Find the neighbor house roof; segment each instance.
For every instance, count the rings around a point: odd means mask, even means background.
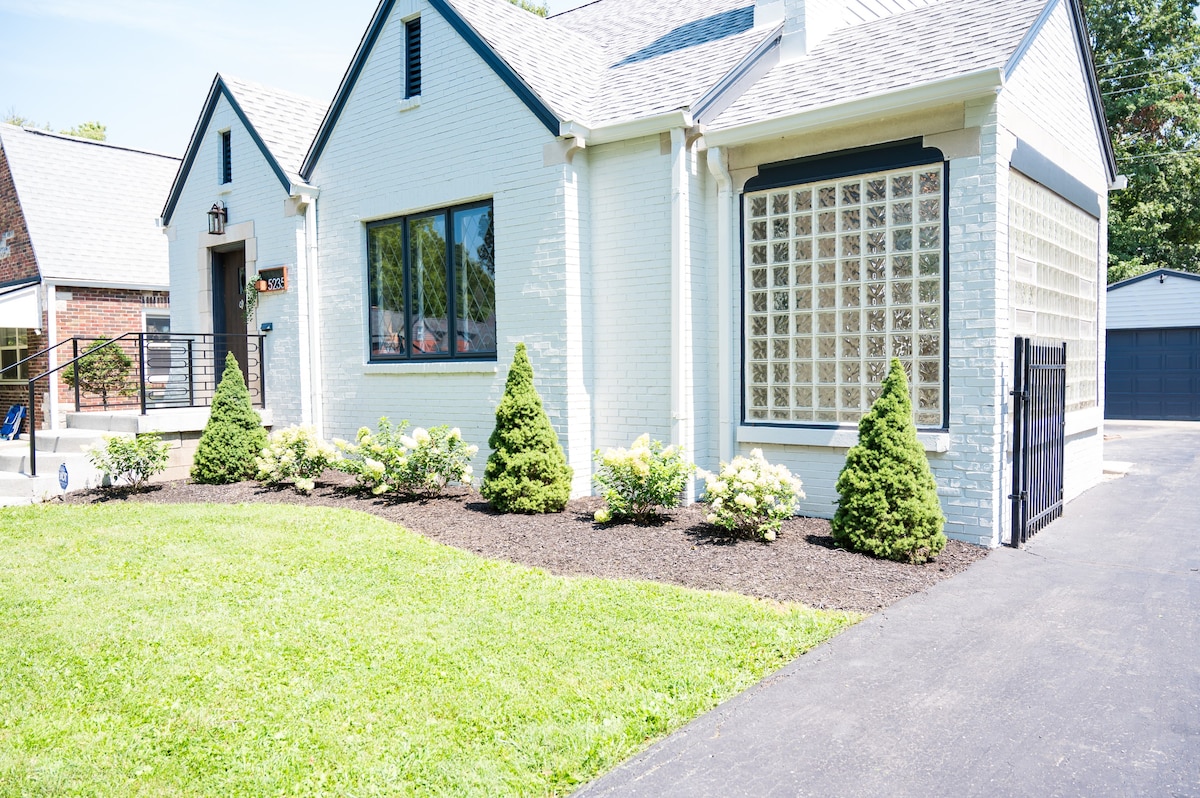
[[[42,279],[77,285],[108,285],[164,289],[168,284],[168,254],[166,237],[156,228],[155,217],[178,166],[180,159],[50,132],[0,124],[0,143],[4,150]]]
[[[317,131],[328,106],[303,96],[233,77],[218,74],[214,80],[179,170],[162,211],[162,219],[168,224],[218,102],[222,96],[234,110],[284,189],[288,191],[305,182],[300,176],[300,168],[309,145]]]

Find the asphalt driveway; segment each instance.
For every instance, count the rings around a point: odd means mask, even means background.
[[[576,793],[587,798],[602,796],[1200,796],[1200,423],[1109,422],[1105,459],[1135,463],[1127,476],[1101,484],[1067,506],[1066,516],[1043,531],[1022,550],[1000,549],[965,573],[879,613]]]

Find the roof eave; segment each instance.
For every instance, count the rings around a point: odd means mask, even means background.
[[[230,105],[285,190],[289,190],[293,181],[288,176],[245,113],[233,94],[219,74],[215,78],[205,103],[204,109],[196,124],[185,156],[177,172],[166,204],[160,217],[163,225],[169,225],[176,206],[201,144],[203,135],[210,123],[218,101],[222,95]]]
[[[913,111],[953,102],[961,102],[997,93],[1004,85],[1003,69],[996,67],[989,67],[968,73],[891,91],[832,102],[782,116],[732,127],[713,130],[703,129],[703,146],[733,146],[780,138],[814,129],[849,124],[881,116]]]
[[[677,109],[651,116],[635,118],[597,125],[591,125],[582,122],[570,121],[562,123],[559,130],[560,137],[581,139],[588,145],[599,145],[657,134],[680,128],[690,128],[694,126],[694,118],[688,109]]]

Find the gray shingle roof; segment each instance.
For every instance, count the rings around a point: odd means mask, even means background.
[[[113,283],[137,287],[165,287],[168,283],[168,243],[154,221],[179,166],[179,159],[52,133],[0,124],[0,144],[4,149],[42,277],[51,280]]]
[[[222,80],[281,167],[293,181],[300,182],[299,172],[306,153],[326,112],[328,106],[306,97],[226,75],[220,75]]]
[[[691,107],[772,33],[765,28],[754,29],[754,0],[600,0],[543,21],[503,0],[447,0],[450,4],[561,120],[596,125],[640,118]],[[846,26],[834,32],[804,59],[775,68],[712,122],[715,129],[740,125],[852,97],[879,93],[971,72],[987,66],[1003,66],[1037,18],[1045,0],[849,0],[845,10]]]
[[[1003,68],[1045,7],[1045,0],[946,0],[935,4],[848,27],[831,33],[808,57],[775,67],[713,121],[710,129],[723,129],[791,114],[840,101],[955,77],[991,67]]]

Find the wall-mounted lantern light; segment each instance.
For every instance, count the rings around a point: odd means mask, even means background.
[[[223,206],[220,202],[216,202],[208,212],[209,223],[208,230],[209,234],[214,235],[223,235],[225,231],[225,224],[228,216],[227,207]]]

